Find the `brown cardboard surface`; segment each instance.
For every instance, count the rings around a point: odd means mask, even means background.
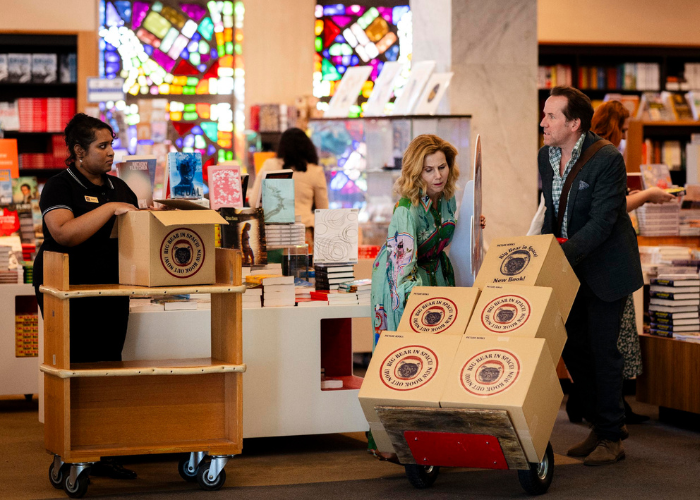
[[[413,288],[405,307],[398,331],[433,334],[446,334],[463,335],[466,329],[480,293],[479,288],[457,287],[437,287],[421,286]]]
[[[358,395],[362,407],[368,422],[380,422],[375,410],[376,405],[439,407],[439,399],[448,373],[448,369],[457,350],[462,337],[455,335],[431,335],[403,332],[384,332],[379,339]]]
[[[440,401],[440,406],[446,408],[507,409],[529,462],[539,462],[543,458],[563,396],[551,357],[544,339],[509,338],[500,340],[494,339],[472,339],[464,338],[453,361]]]
[[[118,217],[119,231],[119,284],[147,286],[167,286],[209,284],[215,283],[214,234],[214,225],[224,220],[213,211],[176,211],[137,211],[129,212]]]
[[[542,338],[546,340],[555,367],[563,350],[567,337],[566,331],[551,287],[538,287],[519,285],[486,285],[480,296],[465,335],[470,338],[516,337],[523,338]]]
[[[474,286],[483,289],[487,284],[543,286],[552,287],[564,324],[567,319],[579,287],[579,282],[556,238],[552,234],[522,237],[494,239],[491,243],[475,281]]]

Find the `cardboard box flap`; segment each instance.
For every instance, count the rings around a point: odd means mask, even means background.
[[[223,224],[227,226],[228,222],[216,212],[212,210],[170,210],[166,211],[152,211],[151,213],[159,222],[165,226],[184,225],[211,224]]]
[[[209,210],[211,209],[197,203],[184,199],[166,199],[162,200],[154,200],[154,202],[161,204],[170,208],[185,210]]]

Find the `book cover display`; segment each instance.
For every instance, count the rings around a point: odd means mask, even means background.
[[[324,112],[324,117],[329,117],[344,118],[348,116],[351,107],[356,101],[364,83],[369,77],[374,67],[369,66],[357,66],[348,68],[344,74],[329,104],[328,109]]]
[[[279,224],[294,223],[295,219],[294,208],[295,200],[293,179],[265,179],[262,183],[262,205],[264,212],[265,224]]]
[[[314,263],[358,263],[358,209],[317,209],[315,212]]]
[[[414,113],[417,115],[434,115],[437,111],[440,102],[444,96],[454,73],[449,72],[447,73],[435,73],[431,76],[418,100]]]
[[[9,205],[13,203],[13,188],[12,184],[11,171],[7,169],[3,169],[5,170],[0,170],[0,205]]]
[[[32,83],[55,83],[57,79],[58,63],[58,59],[57,54],[50,54],[36,53],[31,55],[31,63]]]
[[[167,161],[170,179],[170,198],[193,199],[203,198],[204,186],[202,166],[202,158],[200,153],[192,153],[172,152],[168,154]]]
[[[240,166],[237,164],[221,165],[208,167],[208,180],[210,205],[213,211],[223,207],[236,208],[243,208],[243,194],[241,182],[241,177]]]
[[[31,61],[32,57],[31,54],[21,54],[11,53],[7,55],[8,73],[8,81],[12,83],[27,83],[31,81],[32,74],[31,69]]]
[[[241,209],[231,208],[220,208],[219,213],[229,224],[221,226],[222,242],[222,247],[239,249],[242,253],[242,265],[247,267],[267,264],[267,257],[264,218],[262,209],[248,208]]]
[[[385,107],[391,97],[396,79],[404,67],[402,63],[391,61],[385,62],[379,75],[375,82],[374,87],[365,107],[364,116],[381,116],[385,114]]]
[[[668,165],[664,164],[649,164],[645,165],[641,165],[640,167],[642,174],[644,189],[647,189],[651,187],[658,187],[662,189],[666,189],[672,186],[672,181]]]
[[[116,166],[118,177],[125,181],[127,184],[136,195],[138,200],[138,208],[143,209],[147,209],[153,205],[153,193],[151,177],[147,161],[126,161]],[[152,161],[155,165],[155,160]]]
[[[16,204],[30,204],[33,199],[38,199],[37,182],[37,177],[19,177],[12,180],[13,188],[13,202]]]
[[[402,93],[396,98],[393,115],[408,115],[412,113],[425,86],[436,65],[436,61],[422,61],[414,64],[410,72],[409,79],[404,88]]]

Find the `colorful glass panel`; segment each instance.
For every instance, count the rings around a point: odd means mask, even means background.
[[[374,87],[374,83],[386,61],[398,61],[404,63],[404,68],[395,85],[395,89],[399,96],[406,82],[410,65],[412,48],[412,14],[408,5],[392,7],[369,7],[358,5],[335,5],[317,6],[314,28],[316,55],[313,78],[314,95],[319,98],[318,109],[325,110],[336,89],[338,82],[349,66],[366,65],[372,66],[372,71],[367,83],[363,88],[357,105],[351,108],[350,116],[361,116],[363,108]]]
[[[244,149],[244,69],[242,55],[244,4],[240,1],[220,1],[180,3],[176,0],[164,0],[157,2],[117,0],[100,0],[100,73],[105,78],[122,77],[127,100],[100,104],[101,116],[112,125],[117,135],[114,145],[127,149],[132,154],[163,154],[171,150],[201,151],[205,165],[215,164],[220,159],[235,159],[234,142],[240,157]]]

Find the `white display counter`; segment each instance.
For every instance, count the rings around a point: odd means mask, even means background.
[[[0,301],[3,311],[0,315],[0,396],[9,395],[30,395],[38,393],[38,379],[39,367],[38,357],[16,357],[15,344],[15,298],[19,296],[35,296],[34,289],[31,284],[2,284],[0,288]]]
[[[243,438],[368,431],[369,427],[359,404],[358,395],[361,379],[352,376],[352,318],[367,318],[370,312],[370,306],[320,306],[250,309],[243,309],[243,357],[247,366],[243,379]],[[196,358],[210,356],[210,310],[131,313],[123,356],[123,360]],[[345,389],[321,390],[321,365],[329,377],[344,379]],[[40,420],[43,420],[42,408],[40,403]]]

